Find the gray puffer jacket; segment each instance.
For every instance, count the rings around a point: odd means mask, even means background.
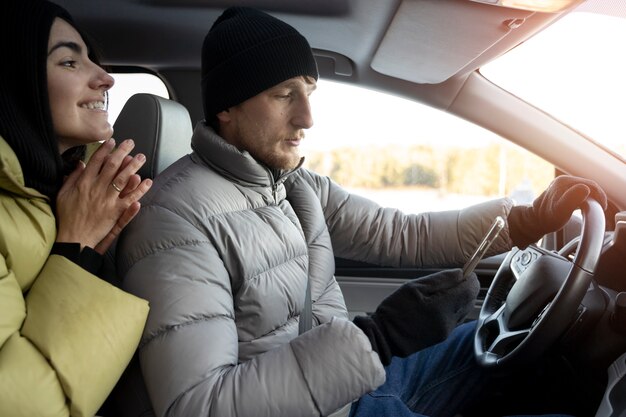
[[[384,369],[366,337],[348,318],[343,296],[334,277],[334,255],[383,265],[404,266],[463,264],[496,215],[507,216],[511,203],[505,199],[462,210],[409,216],[348,193],[329,179],[301,168],[288,172],[273,172],[245,153],[235,149],[202,123],[195,130],[192,140],[193,153],[180,159],[157,178],[136,219],[126,229],[118,245],[118,266],[126,290],[150,301],[151,309],[138,352],[148,392],[158,416],[316,416],[329,414],[384,383]],[[298,336],[298,319],[304,305],[306,282],[311,281],[314,329]],[[492,249],[495,253],[510,249],[506,231]]]

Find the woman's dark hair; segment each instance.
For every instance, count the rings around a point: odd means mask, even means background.
[[[53,206],[63,179],[64,163],[59,153],[58,142],[54,133],[49,101],[47,79],[47,65],[48,43],[51,27],[55,18],[61,18],[77,28],[67,10],[55,4],[44,0],[5,0],[0,5],[0,55],[4,57],[5,64],[0,66],[0,134],[16,154],[22,169],[26,186],[33,188],[50,198]],[[87,39],[83,36],[94,62],[100,63]]]

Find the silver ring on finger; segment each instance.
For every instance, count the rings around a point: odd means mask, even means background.
[[[117,185],[113,180],[111,183],[111,185],[115,190],[116,191],[119,193],[121,193],[122,189],[118,186]]]

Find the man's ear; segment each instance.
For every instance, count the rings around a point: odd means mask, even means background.
[[[218,120],[222,123],[227,123],[231,121],[231,116],[228,109],[223,111],[219,112],[216,116]]]

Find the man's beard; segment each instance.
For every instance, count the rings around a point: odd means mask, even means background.
[[[290,170],[296,168],[299,164],[302,157],[298,154],[299,155],[292,155],[290,154],[285,156],[279,155],[273,152],[262,152],[257,155],[251,152],[251,154],[256,160],[261,162],[268,167],[272,169],[281,170]]]

